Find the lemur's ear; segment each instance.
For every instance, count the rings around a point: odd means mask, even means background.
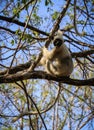
[[[64,32],[60,30],[58,30],[56,34],[59,35],[61,35],[62,36]]]

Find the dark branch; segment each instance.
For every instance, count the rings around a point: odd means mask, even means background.
[[[77,52],[72,53],[72,57],[82,57],[82,58],[87,56],[90,55],[94,54],[94,50],[88,50],[81,52],[79,52],[75,53]]]
[[[65,4],[63,9],[60,13],[59,16],[56,21],[54,25],[53,29],[52,29],[48,39],[46,42],[45,46],[48,47],[52,38],[57,30],[59,29],[59,25],[61,22],[61,21],[65,15],[66,12],[68,8],[71,1],[72,0],[67,0],[66,4]]]
[[[45,72],[41,71],[32,71],[31,73],[29,72],[22,72],[24,71],[14,74],[4,75],[0,76],[0,84],[5,83],[12,83],[18,81],[30,79],[41,79],[52,80],[58,82],[65,83],[71,85],[75,85],[79,86],[84,85],[92,85],[93,87],[94,83],[94,78],[89,79],[85,80],[72,79],[68,77],[54,77],[50,75]]]
[[[29,61],[24,64],[20,64],[17,66],[11,68],[9,72],[9,74],[14,74],[20,71],[21,71],[25,70],[29,68],[32,62],[31,60]],[[7,70],[3,71],[2,72],[1,70],[0,75],[3,75],[7,73]]]
[[[16,32],[4,27],[0,26],[0,29],[7,31],[13,34],[17,33]]]
[[[6,21],[7,22],[16,24],[20,26],[25,27],[25,23],[12,18],[13,17],[9,17],[1,16],[0,14],[0,20]],[[27,28],[35,31],[41,34],[48,36],[49,35],[45,32],[34,27],[28,24],[27,27]]]
[[[71,37],[70,37],[66,34],[63,35],[73,42],[79,45],[84,46],[89,48],[94,49],[94,45],[92,44],[86,43],[79,40],[76,40]]]

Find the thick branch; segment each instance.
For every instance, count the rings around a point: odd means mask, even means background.
[[[4,30],[13,34],[16,34],[16,31],[11,30],[7,28],[0,26],[0,29]],[[33,37],[33,36],[31,37],[35,40],[43,41],[47,40],[47,37],[42,38],[44,37]],[[21,35],[21,32],[20,32],[18,33],[17,34],[17,35]],[[49,34],[46,35],[49,36]],[[14,51],[16,49],[15,47]],[[24,33],[24,35],[25,35],[25,34]],[[7,48],[8,48],[8,47],[7,46]]]
[[[31,59],[30,61],[29,61],[24,64],[20,64],[17,66],[11,68],[9,72],[9,74],[14,74],[20,71],[22,71],[28,69],[32,63]],[[1,70],[0,75],[3,75],[7,73],[7,70],[3,71],[2,72]]]
[[[85,80],[72,79],[68,77],[59,77],[61,78],[57,77],[54,77],[42,71],[32,71],[31,73],[27,72],[29,73],[25,72],[21,72],[14,74],[10,74],[6,76],[7,75],[4,76],[3,74],[0,78],[0,84],[5,83],[12,83],[18,81],[30,79],[42,79],[51,80],[59,82],[68,84],[73,85],[81,86],[82,85],[92,85],[93,87],[94,83],[94,78],[89,79]]]
[[[66,4],[63,9],[59,15],[59,16],[56,21],[52,30],[51,31],[50,35],[47,41],[46,42],[45,46],[48,47],[52,38],[57,30],[58,30],[59,26],[60,23],[63,17],[64,17],[67,10],[71,1],[72,0],[67,0]]]

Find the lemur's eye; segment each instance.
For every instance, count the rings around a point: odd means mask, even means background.
[[[62,44],[62,40],[60,39],[56,39],[53,44],[54,44],[54,46],[60,47]]]

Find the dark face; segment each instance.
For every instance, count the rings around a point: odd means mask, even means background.
[[[60,39],[55,39],[54,44],[53,42],[54,46],[59,47],[62,45],[62,40]]]

